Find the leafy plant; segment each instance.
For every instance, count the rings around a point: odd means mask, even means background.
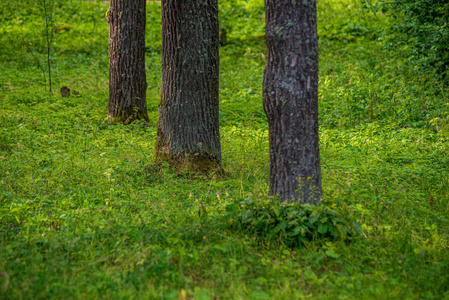
[[[284,243],[289,246],[299,246],[307,241],[318,240],[343,240],[347,238],[356,236],[361,233],[361,229],[360,225],[356,223],[351,215],[351,210],[349,206],[345,205],[337,207],[335,203],[331,205],[326,202],[321,202],[317,205],[305,204],[301,204],[298,202],[283,202],[279,199],[275,197],[255,197],[249,196],[241,201],[236,201],[226,207],[226,212],[225,217],[233,226],[240,226],[249,233],[271,239],[278,238]]]

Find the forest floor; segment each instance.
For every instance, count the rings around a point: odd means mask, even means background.
[[[262,234],[251,231],[245,220],[257,212],[242,209],[239,203],[271,203],[268,197],[268,128],[262,105],[262,79],[266,58],[264,41],[254,37],[263,35],[263,0],[239,1],[241,8],[221,2],[221,27],[227,28],[229,44],[221,47],[220,115],[224,176],[212,174],[199,178],[152,164],[161,81],[160,63],[161,45],[160,3],[150,2],[147,7],[147,98],[151,126],[141,123],[109,126],[107,120],[108,82],[108,28],[104,17],[108,4],[73,0],[57,2],[54,12],[55,30],[51,54],[53,93],[49,93],[37,61],[45,69],[44,20],[40,6],[8,0],[0,3],[0,206],[0,299],[301,299],[305,298],[342,299],[378,299],[449,298],[449,87],[429,73],[422,72],[408,60],[405,47],[390,51],[382,50],[383,27],[392,21],[382,15],[368,14],[356,0],[331,0],[318,2],[320,54],[320,136],[324,206],[335,215],[349,217],[359,225],[359,233],[335,238],[328,231],[335,219],[315,215],[322,223],[331,222],[316,233],[304,234],[301,243],[292,245],[280,234]],[[58,90],[64,85],[81,94],[62,99]]]

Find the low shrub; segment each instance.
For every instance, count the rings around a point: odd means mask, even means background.
[[[258,197],[249,196],[242,200],[237,200],[227,206],[225,217],[228,219],[231,226],[238,227],[248,233],[269,239],[278,238],[288,246],[294,247],[303,245],[305,242],[315,240],[342,240],[357,236],[361,233],[361,226],[351,216],[351,207],[347,205],[343,204],[339,206],[322,201],[318,205],[304,204],[296,202],[284,202],[277,198],[268,196]]]

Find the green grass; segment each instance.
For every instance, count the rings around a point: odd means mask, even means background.
[[[232,224],[224,209],[231,204],[246,199],[265,199],[268,189],[268,128],[262,106],[261,85],[266,56],[264,43],[256,38],[264,24],[259,1],[245,7],[252,12],[240,15],[251,19],[246,27],[223,11],[222,18],[230,29],[229,44],[221,48],[220,118],[225,175],[212,174],[201,179],[151,164],[160,91],[160,5],[156,2],[148,2],[147,53],[148,104],[151,127],[140,124],[107,126],[108,75],[106,6],[104,2],[66,1],[55,9],[55,22],[71,27],[55,35],[53,49],[54,87],[56,91],[64,84],[81,95],[65,98],[46,92],[42,75],[23,43],[27,41],[42,64],[45,57],[42,34],[42,16],[38,6],[24,0],[1,2],[0,7],[0,41],[3,48],[0,54],[0,299],[132,298],[145,299],[254,299],[347,298],[378,299],[449,298],[449,112],[447,83],[436,81],[431,75],[418,73],[407,61],[407,53],[381,51],[382,25],[388,21],[381,15],[374,16],[360,10],[360,4],[352,0],[319,1],[320,69],[320,140],[325,204],[342,213],[346,212],[361,225],[362,233],[349,239],[316,238],[297,247],[288,247],[282,238],[250,233],[236,215]]]

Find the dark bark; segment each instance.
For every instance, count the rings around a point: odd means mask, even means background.
[[[285,201],[300,201],[304,203],[317,203],[321,196],[321,176],[319,150],[318,121],[318,47],[316,13],[316,0],[293,1],[289,0],[265,0],[266,10],[266,37],[268,50],[267,63],[264,76],[263,89],[264,108],[267,116],[269,125],[270,173],[269,189],[271,195],[278,195]]]
[[[162,0],[162,90],[159,108],[159,117],[155,156],[156,161],[166,161],[179,166],[185,165],[206,170],[221,166],[221,150],[219,130],[219,100],[218,96],[219,82],[219,41],[218,0]]]
[[[110,8],[107,13],[107,18],[109,25],[109,60],[110,64],[109,71],[109,119],[113,122],[117,122],[128,123],[137,119],[143,119],[148,121],[146,102],[146,92],[147,86],[145,70],[145,36],[146,14],[146,0],[111,0]]]

